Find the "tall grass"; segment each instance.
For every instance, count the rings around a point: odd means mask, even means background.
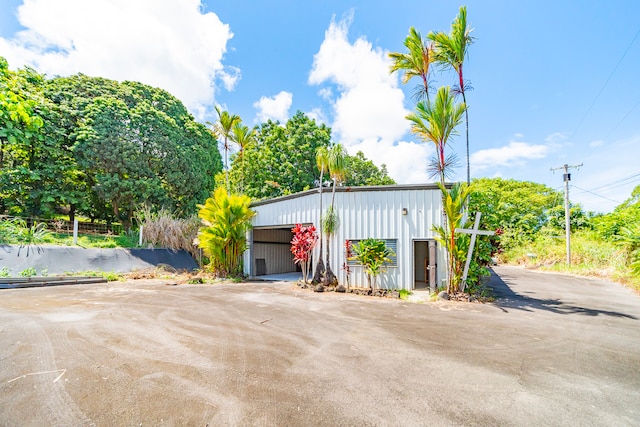
[[[174,250],[184,250],[188,252],[195,258],[199,259],[199,250],[194,241],[197,237],[201,221],[195,216],[185,219],[175,218],[168,210],[163,210],[153,213],[148,210],[143,213],[144,219],[141,223],[143,227],[143,241],[151,244],[154,246],[166,248]]]
[[[592,231],[585,230],[574,233],[571,238],[571,265],[566,265],[566,248],[564,238],[557,238],[542,236],[531,242],[516,246],[505,251],[501,256],[501,260],[506,263],[523,265],[532,268],[539,268],[543,270],[556,271],[596,277],[624,282],[630,284],[640,291],[640,277],[634,275],[629,263],[629,253],[616,242],[604,239]]]

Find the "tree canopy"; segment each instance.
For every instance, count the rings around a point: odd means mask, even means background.
[[[97,219],[131,221],[134,210],[144,205],[167,208],[182,215],[195,213],[196,205],[205,200],[213,188],[213,176],[223,168],[215,139],[204,125],[196,122],[180,101],[165,91],[136,82],[119,82],[80,74],[68,77],[47,78],[28,68],[14,72],[9,71],[5,59],[0,59],[0,80],[2,129],[13,130],[0,133],[0,166],[3,186],[1,212],[32,215],[49,215],[60,206],[67,207],[71,216],[78,212]]]
[[[256,128],[255,142],[244,148],[240,158],[238,153],[233,156],[229,178],[234,189],[243,188],[245,194],[255,199],[263,199],[300,192],[317,186],[320,174],[317,164],[316,153],[319,147],[329,148],[331,144],[331,129],[323,124],[318,124],[302,112],[298,112],[283,125],[270,120]],[[381,185],[396,183],[388,176],[385,165],[380,169],[369,160],[361,152],[353,156],[347,156],[347,177],[344,185]]]
[[[135,211],[143,207],[168,210],[184,218],[195,213],[197,204],[204,202],[214,189],[223,167],[216,134],[192,117],[181,102],[166,91],[136,82],[122,82],[79,74],[73,76],[48,78],[29,68],[11,71],[6,60],[0,56],[0,214],[7,214],[48,217],[61,212],[68,213],[71,220],[78,213],[98,220],[131,222]],[[260,199],[298,192],[318,186],[320,180],[315,157],[318,147],[331,148],[331,129],[299,112],[284,124],[269,121],[252,129],[242,124],[239,117],[231,125],[222,146],[226,155],[235,143],[241,149],[230,158],[229,187],[254,199]],[[384,165],[380,169],[360,153],[346,158],[348,170],[344,185],[374,185],[394,183]]]
[[[531,240],[535,234],[548,224],[550,211],[556,207],[563,205],[563,197],[562,193],[545,185],[532,182],[498,178],[482,178],[473,180],[473,191],[470,197],[469,212],[482,211],[482,226],[487,229],[495,230],[500,228],[504,230],[504,234],[501,239],[504,244]]]

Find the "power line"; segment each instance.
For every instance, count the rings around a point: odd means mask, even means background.
[[[626,119],[635,109],[639,104],[640,106],[640,101],[638,101],[620,121],[609,131],[605,137],[605,139],[609,137]]]
[[[572,185],[572,187],[583,191],[584,192],[589,193],[593,195],[597,196],[610,201],[620,204],[621,202],[614,200],[605,196],[603,196],[592,191],[586,190],[574,185]]]
[[[638,173],[633,175],[613,181],[613,182],[592,189],[589,191],[598,191],[604,189],[615,188],[621,186],[627,185],[635,181],[637,181],[632,178],[640,177],[640,173]],[[625,181],[629,181],[630,182],[625,182]],[[589,190],[584,190],[587,191]]]
[[[640,28],[635,35],[633,39],[626,49],[622,56],[612,71],[586,111],[580,120],[573,133],[575,135],[596,102],[602,93],[623,60],[626,56],[628,52],[640,34]]]

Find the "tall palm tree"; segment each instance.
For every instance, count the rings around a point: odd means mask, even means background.
[[[234,123],[232,131],[233,140],[239,147],[239,151],[238,155],[241,160],[241,176],[240,193],[244,193],[244,150],[257,141],[256,128],[250,128],[239,121]]]
[[[445,86],[438,89],[434,103],[420,101],[414,113],[409,114],[406,118],[412,122],[411,131],[426,142],[431,142],[435,145],[436,155],[430,167],[432,176],[438,175],[443,197],[443,217],[445,229],[448,222],[445,208],[446,200],[445,176],[449,175],[449,170],[455,162],[455,156],[445,157],[445,149],[450,137],[456,134],[456,128],[460,123],[466,107],[464,103],[455,105],[455,98],[449,87]],[[447,260],[447,268],[451,268],[450,260],[451,252]],[[453,280],[450,275],[448,281]]]
[[[222,111],[218,106],[214,106],[218,116],[218,120],[216,123],[206,122],[213,127],[213,131],[217,138],[222,138],[222,144],[225,154],[225,180],[227,192],[229,194],[228,161],[228,153],[230,149],[230,142],[233,142],[233,128],[235,124],[241,122],[241,118],[237,115],[231,114],[227,111]]]
[[[407,53],[393,52],[389,53],[389,57],[393,60],[390,70],[391,73],[398,71],[403,71],[402,83],[406,84],[414,77],[418,77],[422,80],[422,84],[417,86],[414,92],[415,100],[425,99],[429,100],[429,81],[430,65],[435,61],[434,52],[434,44],[426,39],[423,39],[420,33],[414,27],[410,27],[409,34],[405,39],[404,44],[408,51]]]
[[[332,198],[331,205],[334,206],[335,196],[335,188],[337,183],[345,180],[347,172],[347,152],[341,144],[335,144],[329,151],[328,155],[329,173],[333,181],[332,188]]]
[[[330,238],[338,229],[340,222],[335,206],[335,193],[337,182],[343,182],[346,177],[347,169],[346,162],[347,154],[345,148],[340,144],[336,144],[328,151],[328,169],[333,182],[332,185],[332,195],[331,204],[324,216],[322,222],[327,241],[326,248],[326,265],[325,280],[328,285],[333,285],[337,284],[337,279],[330,266]]]
[[[435,43],[435,57],[436,61],[446,66],[454,69],[458,77],[458,83],[455,91],[462,95],[463,103],[467,105],[465,93],[467,89],[471,89],[469,83],[464,81],[463,70],[464,61],[468,54],[468,47],[472,44],[474,39],[471,35],[472,30],[467,23],[467,15],[466,6],[461,6],[458,15],[452,23],[450,35],[443,32],[431,33],[427,37]],[[470,184],[470,167],[469,138],[468,109],[465,109],[466,137],[466,155],[467,183]]]
[[[320,172],[319,187],[320,202],[319,203],[319,219],[320,225],[319,230],[320,236],[322,236],[322,194],[324,181],[324,172],[329,170],[329,152],[325,146],[319,146],[316,152],[316,164]],[[320,238],[320,253],[313,278],[311,283],[317,284],[322,281],[322,277],[325,272],[325,268],[323,260],[323,243],[322,238]]]
[[[450,137],[457,134],[456,128],[460,123],[467,106],[463,103],[455,104],[455,98],[448,86],[440,87],[433,102],[420,101],[416,107],[416,111],[405,117],[412,122],[411,131],[426,142],[432,142],[436,150],[436,156],[429,168],[433,176],[439,176],[440,182],[444,185],[446,177],[450,175],[450,169],[455,163],[455,155],[445,156],[445,149]]]

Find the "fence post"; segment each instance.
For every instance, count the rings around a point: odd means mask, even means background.
[[[138,245],[141,247],[143,243],[143,227],[144,226],[140,225],[139,230],[139,241]]]
[[[78,234],[78,219],[74,219],[73,234],[73,245],[75,245],[77,244]]]

